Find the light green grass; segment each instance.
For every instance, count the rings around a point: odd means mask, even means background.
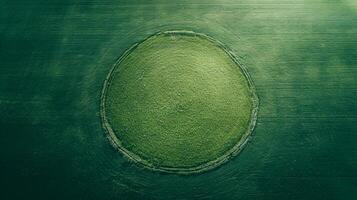
[[[232,149],[238,150],[237,146],[243,136],[250,132],[252,111],[254,107],[253,96],[248,80],[242,70],[221,45],[205,36],[192,33],[184,33],[173,32],[156,34],[133,48],[115,67],[109,78],[109,84],[105,92],[105,108],[106,116],[113,132],[112,136],[119,144],[119,148],[137,161],[155,168],[172,168],[179,169],[192,168],[207,164],[211,161],[222,159],[233,153]]]

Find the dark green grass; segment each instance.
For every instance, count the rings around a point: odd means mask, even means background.
[[[357,102],[357,8],[355,0],[179,0],[172,1],[114,0],[1,0],[0,8],[0,199],[98,199],[102,200],[123,199],[179,199],[316,200],[357,199]],[[205,33],[221,41],[232,49],[249,71],[260,99],[258,120],[250,142],[240,155],[218,168],[198,175],[182,176],[154,173],[131,164],[110,145],[101,124],[99,109],[103,81],[119,56],[134,43],[143,39],[156,32],[171,29],[185,29]]]
[[[252,92],[245,75],[237,64],[227,52],[216,43],[201,35],[172,33],[164,33],[153,36],[141,43],[115,66],[106,93],[106,104],[105,109],[110,124],[117,138],[121,143],[121,148],[125,148],[156,167],[185,168],[198,166],[217,159],[225,154],[239,143],[240,139],[249,131],[250,120],[254,105]]]

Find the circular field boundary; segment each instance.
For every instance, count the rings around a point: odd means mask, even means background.
[[[109,140],[113,147],[123,154],[126,158],[143,167],[151,170],[160,172],[181,174],[186,175],[205,172],[206,171],[211,170],[225,163],[241,152],[248,142],[256,124],[259,104],[259,99],[256,93],[256,90],[253,82],[245,66],[241,63],[239,61],[233,52],[225,45],[219,41],[205,34],[184,30],[174,30],[170,31],[158,32],[149,36],[143,40],[134,44],[122,54],[118,60],[114,64],[108,74],[104,82],[101,94],[100,113],[102,126],[106,133]],[[142,43],[150,38],[159,35],[183,35],[199,37],[206,39],[210,41],[225,51],[236,64],[239,68],[247,80],[252,102],[250,122],[245,132],[235,146],[228,150],[221,156],[213,160],[197,166],[184,168],[180,168],[160,166],[156,166],[125,148],[122,143],[115,134],[106,116],[106,97],[107,91],[113,77],[112,75],[115,70],[126,57]]]

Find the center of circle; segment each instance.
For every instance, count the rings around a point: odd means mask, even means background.
[[[193,173],[211,169],[225,162],[238,153],[242,149],[254,127],[256,120],[258,101],[254,88],[247,72],[237,61],[233,54],[221,43],[203,34],[186,31],[168,31],[152,35],[140,43],[136,44],[124,53],[111,70],[105,82],[102,94],[101,113],[103,125],[113,146],[129,159],[147,168],[164,172]]]

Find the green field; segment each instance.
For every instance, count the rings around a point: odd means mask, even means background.
[[[174,0],[169,1],[155,0],[0,0],[0,199],[141,199],[181,199],[314,200],[353,200],[357,199],[357,44],[357,4],[355,0]],[[112,147],[102,126],[100,107],[104,81],[118,59],[133,45],[158,32],[169,30],[188,30],[209,35],[224,44],[235,53],[239,62],[249,71],[259,97],[259,110],[256,125],[251,138],[242,151],[228,162],[212,170],[202,173],[184,176],[147,170],[128,160]]]
[[[255,122],[257,100],[245,73],[221,44],[204,35],[186,31],[172,31],[153,35],[138,45],[134,46],[118,61],[105,84],[103,112],[104,124],[114,145],[130,158],[151,168],[168,171],[201,171],[207,168],[211,168],[225,161],[233,154],[238,151],[249,135]]]

